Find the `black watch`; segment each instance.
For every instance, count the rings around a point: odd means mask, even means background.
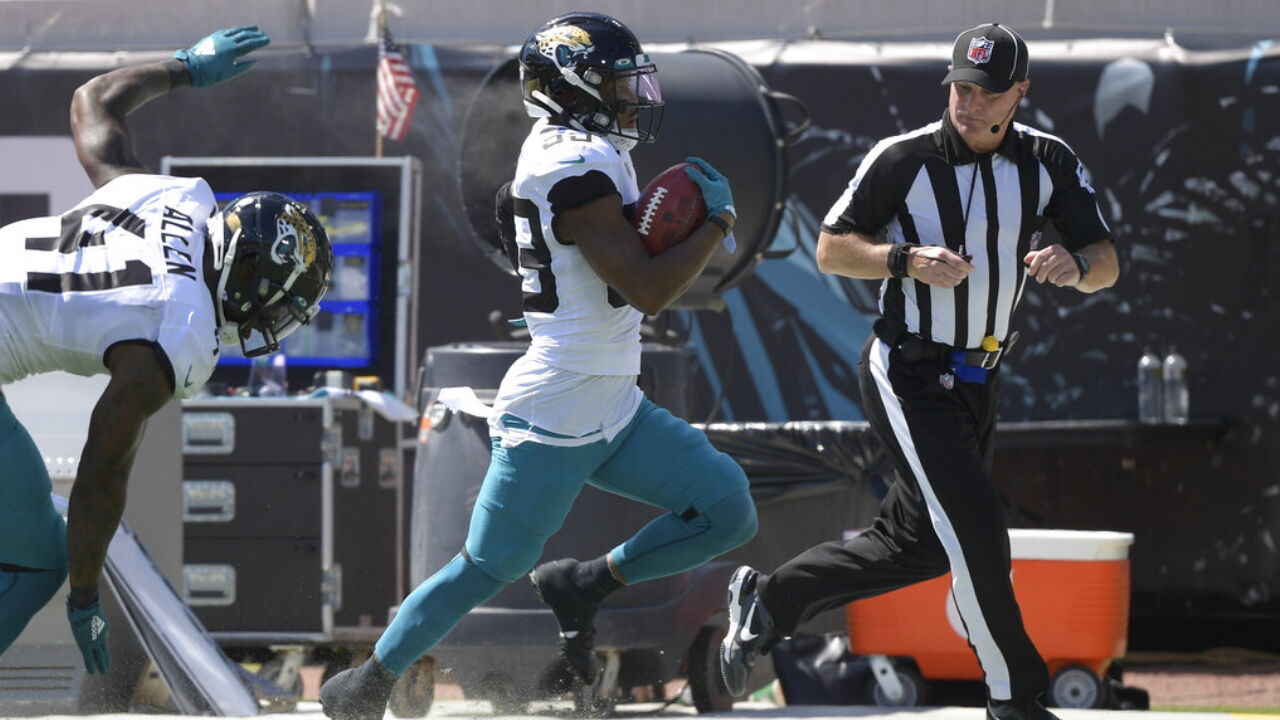
[[[1084,281],[1090,271],[1090,265],[1086,257],[1080,253],[1072,253],[1072,256],[1077,266],[1079,273],[1079,277],[1077,284]]]

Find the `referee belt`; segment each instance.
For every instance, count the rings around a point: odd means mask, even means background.
[[[1016,342],[1018,335],[1016,331],[1010,335],[1007,341],[994,351],[964,349],[927,340],[892,323],[882,316],[874,324],[873,329],[876,335],[881,341],[898,350],[904,360],[911,362],[929,360],[946,364],[956,363],[989,370],[996,368],[1001,358]]]

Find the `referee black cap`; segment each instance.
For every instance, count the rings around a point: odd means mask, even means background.
[[[991,92],[1000,93],[1007,91],[1013,85],[1026,79],[1028,74],[1029,56],[1025,42],[1015,31],[996,22],[968,29],[957,36],[952,53],[952,68],[942,81],[943,86],[955,82],[972,82]]]

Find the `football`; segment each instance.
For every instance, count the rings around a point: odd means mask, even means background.
[[[637,203],[634,224],[650,255],[656,256],[684,240],[706,221],[706,207],[699,188],[686,174],[684,169],[693,165],[686,162],[681,162],[660,173],[643,190]]]

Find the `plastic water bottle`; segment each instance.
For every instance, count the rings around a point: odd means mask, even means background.
[[[288,391],[287,376],[287,362],[285,352],[277,352],[271,356],[271,369],[268,384],[272,386],[272,394],[281,396],[286,395]]]
[[[1187,381],[1187,367],[1186,360],[1171,346],[1168,355],[1164,358],[1162,371],[1163,387],[1164,417],[1165,422],[1180,425],[1187,423],[1189,416],[1189,393]]]
[[[1160,358],[1153,353],[1149,348],[1145,348],[1138,364],[1138,414],[1139,422],[1145,424],[1159,424],[1163,422],[1164,416],[1162,379],[1162,364]]]

